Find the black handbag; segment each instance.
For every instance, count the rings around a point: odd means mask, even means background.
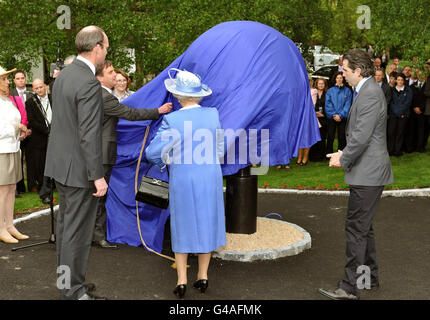
[[[143,176],[141,180],[140,184],[135,196],[135,200],[157,207],[164,209],[167,209],[169,204],[169,183],[158,179],[147,176],[148,173],[152,166],[151,165]]]

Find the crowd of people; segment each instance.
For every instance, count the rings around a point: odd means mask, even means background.
[[[170,114],[172,103],[166,103],[156,109],[132,108],[120,103],[131,94],[129,76],[105,59],[109,45],[109,39],[103,30],[94,25],[80,30],[75,39],[78,55],[66,58],[66,68],[55,73],[49,87],[40,79],[34,79],[31,90],[27,90],[25,73],[21,70],[6,70],[0,67],[0,105],[5,112],[0,122],[0,239],[7,244],[30,238],[20,233],[13,224],[14,198],[26,191],[23,168],[26,162],[28,191],[37,192],[44,203],[50,203],[49,193],[55,182],[60,198],[60,208],[57,218],[57,264],[71,267],[71,287],[61,289],[61,299],[97,300],[105,298],[92,294],[95,285],[84,282],[90,246],[94,241],[104,248],[118,248],[106,241],[106,194],[112,169],[116,159],[116,126],[120,118],[132,121],[157,119],[166,113],[162,125],[146,150],[146,160],[162,168],[172,148],[165,148],[169,141],[162,138],[163,131],[176,130],[180,133],[177,138],[184,153],[184,123],[190,119],[200,127],[210,130],[214,138],[221,125],[217,108],[201,108],[199,101],[213,92],[202,82],[199,75],[176,69],[176,78],[165,79],[165,87],[179,102],[182,108]],[[351,185],[351,208],[347,218],[347,228],[352,229],[347,246],[365,248],[362,241],[355,240],[364,237],[371,247],[373,234],[369,237],[354,225],[364,223],[354,215],[354,203],[361,207],[363,197],[375,205],[370,208],[364,208],[366,228],[372,230],[372,218],[384,186],[393,182],[393,176],[388,155],[400,156],[404,152],[425,152],[430,124],[430,86],[426,77],[430,70],[430,58],[426,63],[426,70],[420,70],[416,65],[399,68],[397,58],[390,65],[385,54],[374,58],[373,62],[358,49],[353,49],[346,54],[329,81],[320,77],[311,82],[311,95],[320,128],[321,140],[310,148],[300,148],[297,165],[304,166],[310,160],[322,160],[331,157],[329,166],[342,167],[346,170],[345,181]],[[221,166],[214,158],[213,164],[199,164],[193,162],[191,166],[170,165],[169,187],[172,247],[177,265],[177,283],[173,293],[181,299],[185,296],[187,284],[187,261],[189,252],[198,254],[199,270],[193,287],[204,293],[208,286],[208,270],[212,251],[225,244],[225,224]],[[350,266],[351,271],[337,291],[331,292],[321,289],[321,293],[335,299],[358,299],[359,293],[355,287],[356,276]],[[217,159],[225,154],[213,140],[213,154]],[[372,272],[374,285],[378,285],[376,260]],[[376,162],[356,161],[364,156],[373,156]],[[9,90],[9,74],[13,74],[14,90]],[[361,108],[351,117],[350,109],[358,104]],[[378,176],[370,175],[375,166],[380,171]],[[333,149],[337,134],[339,152]],[[355,252],[346,258],[356,261]],[[372,139],[366,140],[366,129]],[[369,252],[374,257],[374,245]],[[365,148],[364,154],[356,153]]]
[[[45,204],[49,203],[50,182],[44,175],[46,152],[52,117],[52,90],[55,80],[61,71],[57,69],[53,75],[53,79],[47,86],[42,79],[35,78],[30,89],[27,85],[27,74],[22,70],[17,70],[12,73],[14,88],[10,89],[10,94],[12,102],[18,106],[21,116],[21,123],[27,127],[27,134],[20,144],[21,154],[22,179],[17,183],[15,193],[15,198],[21,198],[20,194],[27,192],[33,192],[38,193],[41,200]],[[122,70],[115,68],[116,78],[112,93],[120,102],[133,93],[129,88],[131,81],[130,77]],[[69,65],[77,56],[70,56],[65,59],[65,66]],[[27,185],[23,182],[26,177]]]
[[[426,62],[424,70],[420,69],[416,64],[399,67],[399,58],[394,58],[390,64],[384,53],[381,57],[374,57],[373,61],[375,69],[374,78],[383,91],[387,105],[387,148],[390,156],[401,156],[405,153],[419,152],[425,153],[429,135],[430,121],[430,85],[428,79],[430,71],[430,58]],[[317,117],[320,124],[321,141],[311,147],[309,156],[312,161],[322,161],[326,159],[326,154],[333,153],[333,145],[337,131],[338,149],[342,150],[346,144],[345,128],[350,108],[354,98],[354,88],[348,85],[343,77],[342,58],[340,58],[338,68],[331,77],[329,81],[323,78],[311,79],[311,92]]]

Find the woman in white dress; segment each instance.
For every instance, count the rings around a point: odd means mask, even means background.
[[[21,123],[21,116],[19,111],[13,104],[9,96],[9,84],[8,75],[17,69],[7,71],[0,66],[0,111],[1,115],[0,122],[0,240],[6,243],[18,243],[18,240],[28,239],[29,237],[20,233],[15,227],[13,223],[13,219],[16,183],[22,179],[22,174],[20,152],[20,141],[25,138],[27,130],[26,126]]]

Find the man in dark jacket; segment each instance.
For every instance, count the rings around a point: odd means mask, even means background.
[[[407,152],[412,152],[416,151],[421,153],[425,152],[425,121],[426,119],[424,114],[425,108],[424,83],[424,75],[421,71],[417,71],[416,74],[417,80],[409,84],[413,94],[413,97],[411,106],[409,124],[406,144],[407,146]]]
[[[407,78],[402,74],[397,74],[397,85],[391,88],[392,92],[392,98],[389,110],[388,129],[388,150],[390,155],[401,156],[402,152],[401,150],[405,135],[405,131],[410,113],[410,108],[413,96],[412,90],[405,83]]]
[[[119,103],[118,99],[112,94],[112,90],[116,82],[116,74],[110,61],[106,61],[96,68],[96,75],[102,87],[103,106],[104,112],[102,138],[102,142],[104,177],[107,183],[109,183],[112,168],[116,161],[117,149],[117,134],[116,130],[119,117],[130,121],[147,120],[157,120],[161,114],[168,113],[172,108],[172,103],[167,103],[158,108],[148,109],[135,109]],[[117,248],[117,246],[106,241],[106,218],[107,214],[105,206],[106,196],[100,198],[97,213],[94,235],[94,243],[103,248]]]
[[[32,83],[34,94],[27,98],[25,105],[29,123],[28,128],[32,129],[32,134],[28,140],[26,149],[27,171],[27,184],[30,190],[35,186],[39,191],[39,195],[43,203],[49,203],[50,183],[49,179],[44,176],[44,172],[48,140],[52,118],[52,102],[51,95],[47,95],[47,87],[41,79],[35,79]]]
[[[384,81],[383,82],[384,76],[384,71],[382,68],[379,68],[375,69],[375,74],[374,76],[375,80],[377,83],[381,88],[384,93],[385,98],[387,103],[387,106],[389,106],[391,101],[391,89],[388,83]]]
[[[57,286],[61,291],[61,298],[68,300],[96,300],[105,298],[94,295],[85,281],[86,272],[95,222],[98,203],[98,198],[106,194],[108,186],[104,178],[102,155],[102,139],[103,109],[102,90],[99,82],[95,76],[95,67],[104,62],[109,46],[109,39],[103,30],[95,26],[87,26],[78,32],[75,39],[78,56],[69,66],[62,71],[56,79],[52,94],[54,107],[52,118],[51,129],[46,159],[45,175],[54,179],[60,199],[60,207],[57,217],[56,242],[57,248],[57,270],[60,275],[58,280],[63,281],[65,272],[67,276],[67,285]]]

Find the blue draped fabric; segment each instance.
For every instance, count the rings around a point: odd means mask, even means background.
[[[234,21],[222,23],[210,29],[195,40],[185,52],[174,61],[152,81],[123,101],[126,105],[136,108],[152,108],[161,106],[164,102],[173,102],[173,110],[180,109],[180,104],[165,90],[164,81],[168,76],[167,72],[171,68],[183,69],[200,75],[203,83],[207,84],[213,91],[212,95],[203,99],[199,104],[205,107],[216,107],[219,111],[221,124],[225,130],[256,129],[260,136],[262,129],[269,129],[269,160],[265,164],[288,164],[291,158],[297,156],[298,148],[310,147],[320,140],[319,130],[310,92],[308,77],[304,61],[296,45],[289,39],[276,30],[263,24],[249,21]],[[134,196],[135,180],[135,171],[146,127],[150,124],[150,130],[146,146],[151,141],[161,123],[161,118],[156,121],[144,121],[132,122],[120,119],[117,132],[118,139],[117,162],[112,171],[106,205],[108,214],[107,220],[108,240],[117,243],[126,243],[133,246],[142,245],[137,226]],[[149,247],[159,252],[162,248],[164,226],[169,214],[168,210],[163,210],[139,203],[140,224],[143,238]],[[251,163],[248,152],[239,159],[238,138],[225,146],[235,155],[236,162],[222,164],[223,175],[233,174]],[[167,181],[167,172],[152,166],[149,175]],[[138,182],[148,168],[143,155]],[[258,136],[257,155],[261,155],[261,137]]]

